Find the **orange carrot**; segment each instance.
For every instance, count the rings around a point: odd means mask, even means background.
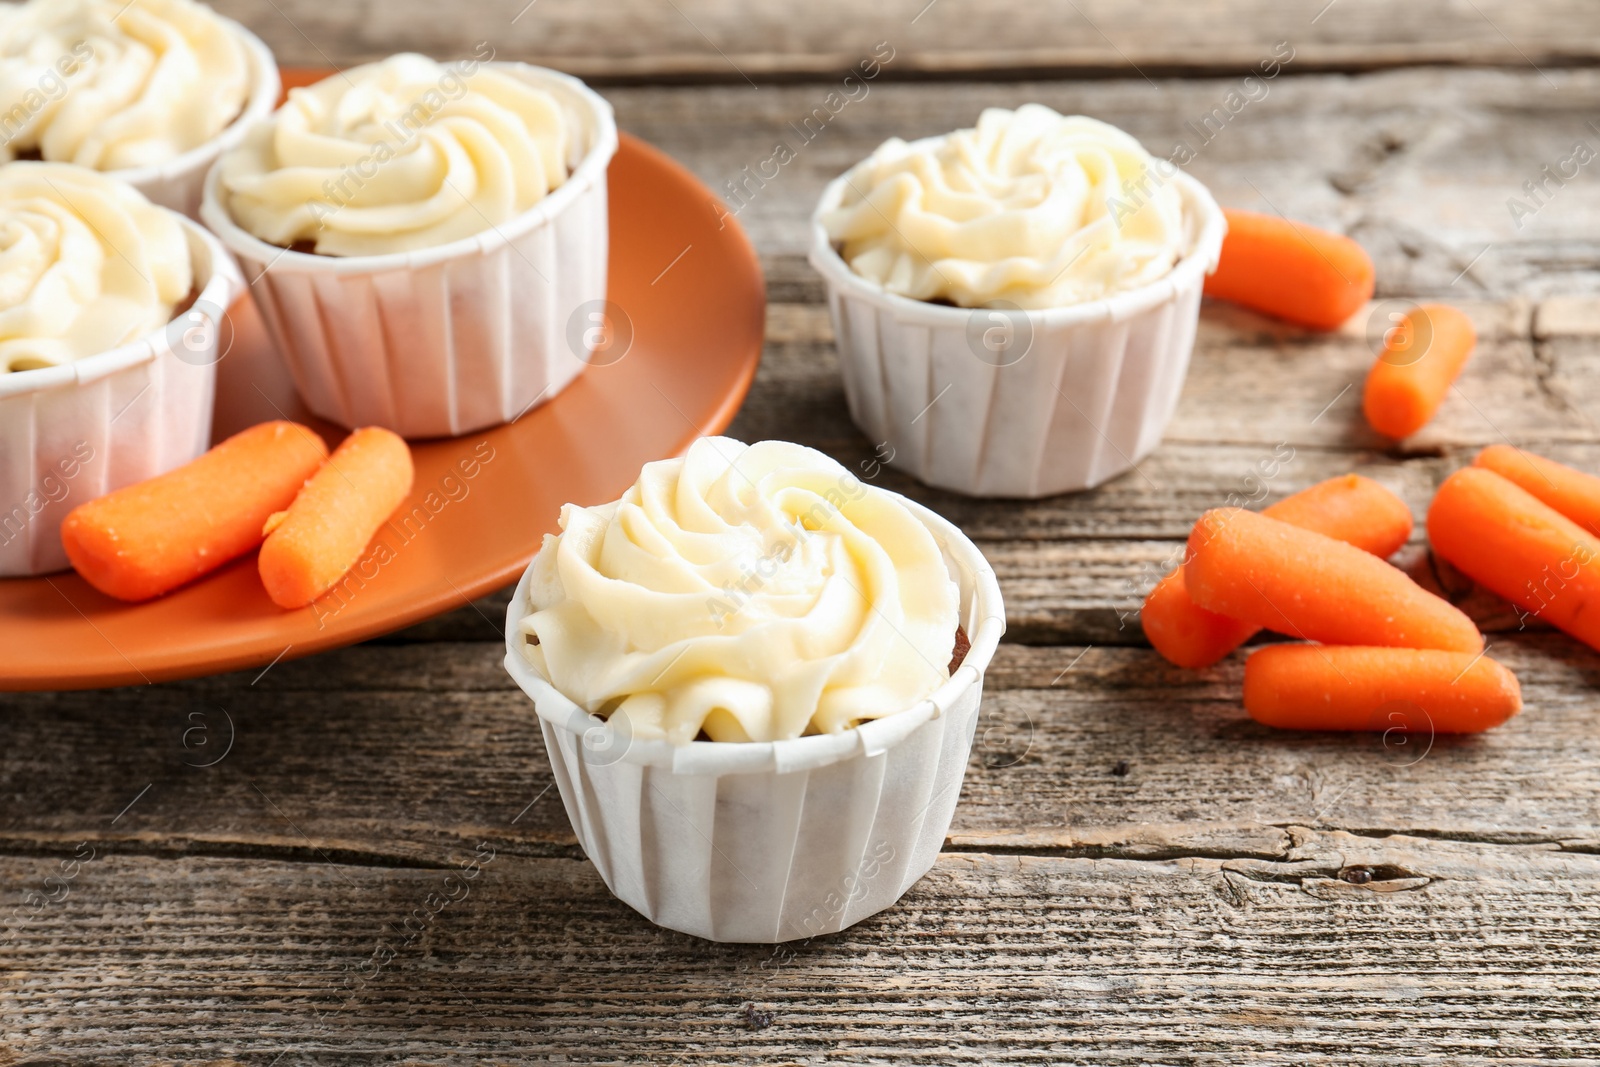
[[[1409,509],[1394,493],[1368,478],[1349,473],[1317,483],[1264,509],[1262,514],[1344,541],[1379,557],[1388,557],[1410,537],[1413,522]],[[1163,578],[1148,596],[1139,615],[1145,633],[1155,650],[1177,666],[1196,670],[1216,663],[1255,633],[1260,627],[1201,609],[1186,593],[1181,568]]]
[[[356,563],[377,530],[409,494],[414,474],[410,450],[401,438],[387,429],[372,427],[353,431],[285,510],[266,521],[266,538],[258,558],[261,577],[271,599],[281,607],[299,609],[327,591]]]
[[[1447,305],[1433,304],[1414,307],[1388,335],[1383,351],[1368,373],[1362,405],[1368,422],[1377,432],[1400,439],[1418,431],[1431,419],[1475,348],[1476,336],[1470,320],[1464,313]]]
[[[328,455],[326,446],[313,431],[292,422],[276,421],[257,425],[234,435],[184,466],[80,505],[66,516],[60,531],[70,563],[91,585],[110,596],[129,601],[146,600],[176,588],[255,548],[262,540],[262,526],[269,515],[287,506]]]
[[[1174,665],[1193,670],[1205,668],[1219,661],[1255,634],[1261,627],[1205,610],[1194,603],[1184,584],[1183,569],[1179,567],[1159,581],[1147,596],[1140,611],[1140,621],[1145,635],[1157,652]]]
[[[1493,470],[1576,523],[1592,535],[1600,537],[1600,478],[1508,445],[1491,445],[1480,452],[1474,461],[1474,466]]]
[[[1322,481],[1263,509],[1261,514],[1342,541],[1380,558],[1386,558],[1398,550],[1410,537],[1413,521],[1409,508],[1395,493],[1373,480],[1352,473]]]
[[[1399,730],[1428,733],[1475,733],[1500,725],[1522,710],[1520,687],[1514,673],[1490,658],[1472,653],[1422,649],[1294,644],[1269,646],[1253,654],[1246,662],[1243,695],[1245,711],[1258,722],[1280,728],[1311,730]]]
[[[1234,209],[1223,209],[1228,225],[1217,268],[1205,281],[1204,293],[1316,330],[1334,330],[1370,299],[1376,282],[1372,261],[1359,244],[1347,237],[1275,216]]]
[[[1478,652],[1483,641],[1472,621],[1450,603],[1423,590],[1397,568],[1355,547],[1270,517],[1238,509],[1224,508],[1205,512],[1189,538],[1184,573],[1186,588],[1196,603],[1207,610],[1298,637],[1333,644],[1372,645]]]
[[[1542,617],[1592,648],[1600,649],[1600,539],[1496,472],[1476,466],[1455,471],[1441,486],[1430,507],[1426,524],[1433,551],[1485,587],[1524,608],[1523,624],[1531,617]]]

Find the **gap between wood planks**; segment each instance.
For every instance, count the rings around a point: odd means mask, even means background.
[[[946,839],[941,856],[1028,857],[1166,863],[1197,860],[1295,864],[1304,861],[1296,857],[1303,838],[1330,834],[1416,848],[1430,842],[1523,849],[1533,848],[1576,855],[1600,855],[1600,840],[1553,838],[1531,833],[1447,832],[1413,828],[1406,829],[1317,826],[1290,822],[1246,827],[1206,826],[1217,833],[1232,830],[1261,840],[1276,839],[1276,847],[1188,847],[1156,841],[1088,842],[1073,844],[1007,843],[1026,839],[1024,835],[957,834]],[[248,841],[221,837],[188,837],[168,834],[125,836],[77,832],[70,834],[14,834],[0,838],[0,860],[66,856],[81,842],[114,848],[116,855],[175,860],[192,858],[405,870],[454,870],[460,865],[451,859],[337,843],[302,844],[290,839]],[[529,860],[589,861],[575,840],[548,843],[508,840],[495,843],[497,853]],[[1092,830],[1093,837],[1115,837],[1116,828]],[[1140,827],[1126,837],[1140,837]]]

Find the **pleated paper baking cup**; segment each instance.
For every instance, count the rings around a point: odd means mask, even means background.
[[[809,938],[842,930],[894,904],[935,862],[954,813],[978,720],[983,677],[1005,626],[1002,600],[992,569],[975,546],[943,518],[906,501],[937,539],[960,592],[962,625],[972,642],[964,661],[947,683],[917,706],[844,732],[768,743],[670,742],[632,738],[574,704],[532,671],[521,650],[520,622],[530,611],[526,573],[507,611],[507,670],[534,703],[563,803],[580,844],[613,894],[657,925],[715,941],[769,943]]]
[[[131,184],[153,202],[198,220],[206,177],[213,164],[225,153],[239,146],[252,126],[270,116],[282,91],[279,71],[270,49],[244,26],[226,18],[222,20],[244,45],[250,66],[250,89],[244,108],[238,117],[214,138],[163,164],[106,172],[110,175]]]
[[[587,364],[588,310],[602,308],[606,294],[608,242],[607,166],[618,145],[610,104],[575,78],[526,64],[497,63],[491,65],[552,93],[581,127],[585,155],[566,182],[521,216],[462,240],[417,252],[343,258],[295,252],[262,242],[235,224],[221,200],[220,166],[208,175],[201,217],[239,259],[273,338],[309,410],[346,427],[383,426],[409,439],[454,436],[508,422],[558,394]]]
[[[232,336],[225,312],[244,291],[244,280],[225,248],[196,223],[183,218],[199,293],[193,305],[160,330],[114,350],[53,367],[0,375],[0,577],[43,574],[69,566],[59,535],[61,520],[78,504],[185,464],[207,450],[210,437],[217,362],[224,357]]]
[[[1158,445],[1181,392],[1195,338],[1204,278],[1215,267],[1226,225],[1220,210],[1203,185],[1180,173],[1170,177],[1182,196],[1188,233],[1186,253],[1166,276],[1147,286],[1082,305],[1044,310],[965,309],[922,302],[889,293],[849,269],[828,238],[820,216],[838,205],[846,185],[844,176],[829,185],[814,216],[810,262],[824,276],[851,417],[874,444],[893,450],[890,461],[929,485],[981,497],[1038,497],[1093,487],[1129,469]]]

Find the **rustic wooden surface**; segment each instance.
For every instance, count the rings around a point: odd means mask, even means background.
[[[1506,439],[1600,469],[1600,160],[1516,227],[1505,201],[1580,140],[1600,147],[1600,71],[1572,68],[1595,47],[1592,4],[1386,4],[1341,0],[1334,7],[1234,3],[1205,20],[1183,5],[1072,4],[1106,33],[1045,33],[1046,15],[1016,3],[1017,24],[977,16],[975,0],[942,0],[906,31],[905,70],[1123,69],[1124,78],[875,83],[739,211],[762,253],[772,299],[765,363],[732,434],[801,440],[856,466],[873,451],[846,418],[820,285],[803,261],[806,215],[825,181],[889,135],[918,136],[969,122],[980,107],[1036,100],[1115,121],[1164,154],[1240,77],[1145,78],[1123,66],[1227,71],[1287,36],[1297,60],[1202,149],[1189,168],[1227,204],[1274,208],[1356,234],[1375,254],[1383,299],[1431,294],[1470,308],[1484,340],[1434,425],[1397,447],[1362,427],[1355,395],[1371,353],[1362,324],[1315,338],[1238,311],[1208,305],[1184,398],[1163,447],[1133,472],[1092,493],[1035,502],[974,502],[919,487],[889,469],[877,481],[930,503],[978,539],[1000,573],[1012,627],[988,678],[982,724],[945,856],[899,906],[839,936],[788,946],[715,946],[654,928],[613,900],[574,844],[528,704],[499,667],[504,593],[377,642],[255,672],[122,691],[0,696],[0,1063],[729,1063],[1600,1062],[1600,786],[1599,657],[1551,631],[1518,632],[1505,607],[1428,558],[1420,530],[1403,562],[1476,615],[1525,687],[1525,715],[1485,737],[1396,745],[1376,736],[1286,735],[1255,727],[1238,708],[1240,657],[1198,674],[1168,668],[1143,645],[1132,610],[1199,512],[1242,493],[1259,458],[1292,447],[1267,499],[1352,468],[1381,479],[1422,514],[1434,486],[1481,445]],[[722,78],[692,20],[761,83],[609,89],[622,126],[674,153],[715,189],[770,155],[834,83],[776,84],[764,75],[838,69],[856,53],[825,29],[833,7],[781,21],[731,4],[538,1],[504,48],[593,74]],[[518,5],[335,4],[226,2],[292,60],[343,63],[405,45],[445,54]],[[396,931],[453,868],[480,856],[470,895],[429,918],[409,944]],[[876,22],[909,14],[862,11],[862,40],[887,38]],[[374,973],[373,952],[386,943],[399,951]],[[1416,67],[1438,60],[1500,69]]]
[[[1584,0],[1293,0],[1141,0],[893,0],[869,5],[847,0],[812,0],[806,4],[742,3],[737,0],[471,0],[447,5],[431,0],[216,0],[215,7],[255,28],[285,63],[302,66],[344,65],[410,49],[441,55],[466,54],[485,41],[501,56],[543,63],[600,81],[710,79],[760,87],[774,78],[844,72],[881,40],[895,47],[894,70],[910,74],[1036,73],[1075,74],[1197,73],[1251,68],[1284,39],[1296,45],[1299,62],[1317,69],[1364,70],[1421,63],[1561,67],[1600,57],[1600,10]]]

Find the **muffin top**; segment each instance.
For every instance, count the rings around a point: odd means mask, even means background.
[[[576,123],[554,96],[512,73],[471,60],[444,65],[417,54],[402,54],[330,77],[310,87],[291,91],[287,103],[221,163],[222,197],[236,223],[262,240],[285,248],[310,241],[317,253],[342,257],[418,251],[476,234],[521,215],[565,181],[583,151]]]
[[[1145,285],[1166,275],[1184,252],[1186,241],[1181,195],[1170,182],[1175,166],[1152,158],[1134,138],[1111,125],[1083,116],[1063,116],[1043,105],[1029,104],[1016,110],[986,109],[974,127],[915,144],[892,138],[849,172],[839,206],[823,214],[821,223],[853,271],[889,292],[923,301],[946,301],[962,307],[1007,306],[1035,309],[1069,306]]]
[[[163,164],[215,137],[241,113],[248,92],[250,74],[247,50],[227,23],[209,8],[192,0],[34,0],[0,6],[0,161],[32,156],[106,171]]]
[[[166,325],[176,304],[190,294],[193,270],[187,240],[176,215],[152,204],[125,182],[76,166],[38,162],[17,162],[0,166],[0,373],[49,367],[113,349]]]
[[[803,446],[775,440],[749,445],[716,436],[695,441],[683,458],[650,463],[619,501],[597,507],[565,506],[559,534],[548,536],[533,565],[524,652],[532,668],[577,705],[622,723],[632,735],[686,743],[703,732],[715,741],[769,741],[846,730],[862,722],[910,709],[946,681],[958,624],[959,598],[935,538],[897,496],[862,483],[834,460]]]

